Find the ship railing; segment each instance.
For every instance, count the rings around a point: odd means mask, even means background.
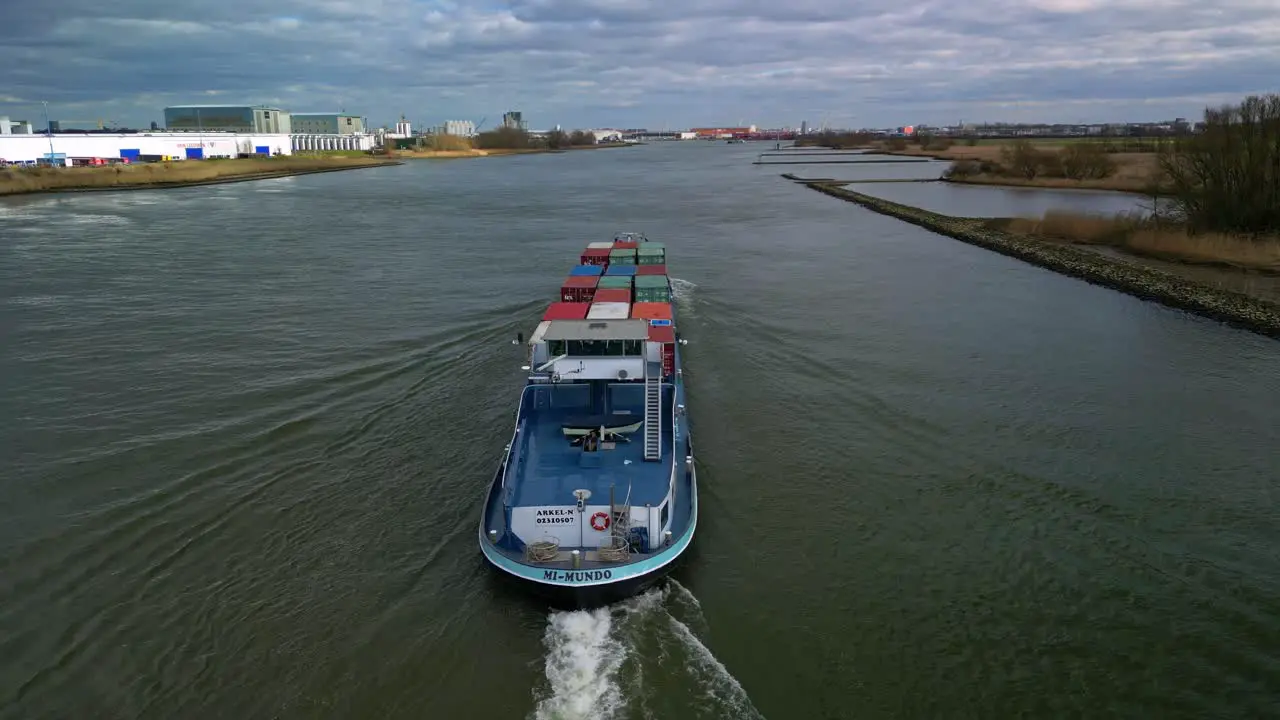
[[[516,411],[516,421],[511,439],[505,449],[503,458],[501,487],[507,488],[506,482],[511,458],[513,454],[519,450],[520,435],[522,427],[521,419],[525,402],[529,395],[538,391],[537,386],[526,385],[521,391],[521,400]],[[506,493],[504,493],[504,504],[508,503]]]
[[[630,547],[628,535],[630,530],[631,496],[633,484],[629,483],[627,492],[623,505],[623,511],[619,513],[616,506],[611,503],[610,509],[611,521],[611,531],[607,545],[600,546],[597,550],[597,556],[601,561],[610,562],[624,562],[628,560],[630,555]]]

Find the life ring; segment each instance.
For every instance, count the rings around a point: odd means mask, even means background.
[[[608,514],[603,512],[595,512],[590,519],[590,523],[592,528],[597,531],[604,531],[610,526],[610,520]]]

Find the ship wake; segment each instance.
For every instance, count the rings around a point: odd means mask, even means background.
[[[763,720],[743,688],[700,638],[707,626],[696,598],[685,588],[672,580],[665,585],[613,606],[588,611],[552,612],[545,633],[545,680],[535,692],[537,703],[531,720],[576,720],[580,718],[609,718],[614,719],[684,717]]]

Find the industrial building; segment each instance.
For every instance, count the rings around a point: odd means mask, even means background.
[[[477,135],[477,130],[474,122],[470,121],[454,120],[447,120],[441,128],[442,134],[464,137],[471,137]]]
[[[739,127],[690,128],[698,139],[718,139],[738,137],[753,134],[757,132],[756,126]]]
[[[32,124],[27,121],[13,121],[7,116],[0,116],[0,135],[23,134],[31,134],[33,130]]]
[[[290,113],[291,132],[295,134],[360,134],[365,132],[365,123],[363,118],[359,116],[341,113]]]
[[[526,122],[523,119],[521,111],[508,111],[502,115],[502,127],[508,129],[527,130]]]
[[[249,155],[288,155],[293,153],[294,141],[288,134],[244,134],[209,132],[200,135],[185,133],[56,134],[14,134],[0,135],[0,158],[9,163],[29,164],[48,163],[60,165],[98,164],[94,160],[138,161],[172,159],[182,160]]]
[[[166,107],[164,111],[166,129],[173,131],[221,131],[237,133],[280,134],[292,134],[290,113],[278,108],[263,106],[186,105]]]

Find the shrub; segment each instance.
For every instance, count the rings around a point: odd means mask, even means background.
[[[981,164],[972,160],[955,161],[944,173],[944,177],[948,179],[961,179],[970,177],[981,173],[982,169]]]
[[[1095,143],[1082,142],[1069,144],[1059,152],[1059,161],[1062,173],[1065,177],[1077,180],[1094,179],[1102,179],[1114,174],[1116,168],[1115,163],[1108,155],[1104,148]]]
[[[1001,149],[1002,164],[1007,167],[1009,172],[1029,180],[1033,179],[1038,176],[1051,176],[1061,174],[1061,164],[1058,158],[1054,153],[1036,148],[1032,143],[1026,140],[1019,140]]]

